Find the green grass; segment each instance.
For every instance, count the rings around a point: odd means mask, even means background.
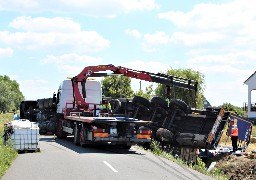
[[[6,146],[2,144],[2,137],[3,133],[4,123],[11,121],[13,117],[13,114],[11,113],[7,113],[5,114],[0,114],[0,139],[1,137],[0,144],[0,179],[3,176],[6,171],[11,165],[12,161],[17,157],[17,151],[15,150],[10,146]]]
[[[254,125],[252,129],[252,136],[256,136],[256,125]]]

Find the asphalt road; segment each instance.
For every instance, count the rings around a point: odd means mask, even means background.
[[[162,158],[156,156],[135,146],[128,151],[111,147],[82,147],[76,146],[69,140],[54,140],[52,136],[43,136],[40,141],[40,146],[41,152],[19,154],[17,158],[13,163],[11,167],[3,177],[3,180],[39,180],[43,179],[56,180],[107,180],[122,180],[134,180],[147,179],[151,180],[174,179],[189,180],[200,179],[205,180],[211,178],[196,171],[186,168]]]

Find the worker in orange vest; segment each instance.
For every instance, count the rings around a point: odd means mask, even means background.
[[[233,151],[233,152],[237,151],[238,147],[237,145],[238,137],[238,128],[236,122],[233,122],[233,123],[230,136],[231,136]]]

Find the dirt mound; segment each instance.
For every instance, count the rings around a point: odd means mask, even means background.
[[[217,167],[221,168],[226,175],[231,179],[233,180],[237,179],[241,180],[242,179],[256,179],[256,159],[251,159],[249,155],[235,156],[237,155],[229,155],[225,157],[222,157],[224,158],[218,160],[217,163],[216,167]]]

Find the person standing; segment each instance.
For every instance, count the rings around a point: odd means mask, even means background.
[[[108,113],[112,113],[112,108],[110,102],[108,102],[107,105]]]
[[[13,120],[19,120],[20,119],[19,115],[15,112],[14,113]]]
[[[232,126],[231,131],[231,135],[230,133],[232,143],[233,151],[234,152],[236,152],[238,148],[237,142],[238,140],[238,129],[237,124],[234,120]]]

